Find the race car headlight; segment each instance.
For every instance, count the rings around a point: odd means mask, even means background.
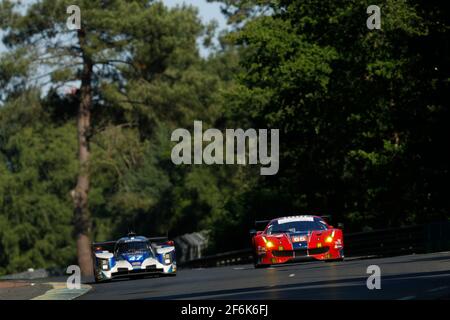
[[[170,253],[166,253],[164,256],[164,261],[166,264],[170,264],[171,262],[171,257]]]
[[[273,242],[272,242],[268,240],[264,237],[262,237],[263,240],[267,248],[271,248],[275,246],[274,245]]]
[[[102,270],[109,270],[109,261],[106,259],[99,259],[99,265]]]
[[[333,230],[330,236],[328,236],[325,240],[326,243],[331,243],[333,240],[335,233],[335,231]]]

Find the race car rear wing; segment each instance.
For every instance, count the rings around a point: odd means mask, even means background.
[[[148,240],[152,242],[163,242],[168,241],[168,237],[149,237]]]
[[[271,220],[257,220],[256,222],[255,220],[255,225],[256,229],[263,227],[264,229]],[[329,222],[331,219],[331,215],[321,215],[320,217],[327,222]]]
[[[254,235],[258,232],[256,231],[260,231],[264,230],[264,229],[271,220],[259,220],[255,221],[255,229],[250,230],[250,235]]]
[[[150,242],[156,244],[154,245],[162,246],[166,245],[167,246],[173,246],[174,244],[175,243],[166,236],[164,237],[149,237],[148,239]]]
[[[169,236],[161,236],[159,237],[145,237],[151,242],[159,243],[163,242],[167,242],[169,240],[168,237]],[[128,234],[128,237],[132,237],[136,236],[136,233],[132,231],[131,230]]]
[[[262,227],[264,229],[271,220],[258,220],[256,221],[255,222],[255,226],[257,229]]]
[[[105,241],[107,242],[102,242],[92,243],[92,250],[93,252],[104,251],[112,252],[114,249],[116,242],[117,241]]]
[[[113,252],[117,241],[106,241],[104,242],[96,242],[92,243],[92,250],[93,252],[97,252],[104,251]],[[156,245],[161,246],[167,245],[172,246],[174,245],[173,241],[169,241],[168,237],[166,236],[162,236],[164,237],[148,237],[147,239],[152,243]],[[133,233],[129,233],[129,236],[136,235]]]
[[[320,216],[327,224],[331,225],[332,221],[332,216],[330,215],[322,215]],[[337,223],[336,224],[337,228],[342,229],[344,229],[344,224],[339,222]],[[334,226],[334,223],[333,224]]]
[[[321,218],[327,222],[327,223],[332,220],[330,219],[332,218],[331,215],[320,215],[320,219]]]

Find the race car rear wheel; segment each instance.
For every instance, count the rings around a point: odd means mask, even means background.
[[[270,267],[270,264],[263,264],[259,263],[261,260],[256,253],[252,256],[254,257],[253,263],[255,268],[265,268]]]
[[[326,262],[340,262],[344,261],[344,258],[342,257],[343,258],[331,259],[323,260]]]
[[[103,279],[103,280],[97,277],[94,277],[95,281],[95,283],[104,283],[112,281],[109,279]]]
[[[95,272],[94,277],[95,283],[103,283],[111,281],[111,279],[103,279],[96,273]]]
[[[270,264],[254,264],[254,267],[257,269],[267,268],[271,266]]]

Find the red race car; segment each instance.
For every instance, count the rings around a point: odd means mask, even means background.
[[[254,252],[254,258],[255,267],[262,267],[289,262],[302,261],[310,259],[330,261],[342,261],[344,257],[344,250],[343,233],[341,229],[337,229],[327,223],[322,217],[310,215],[295,216],[283,217],[266,221],[257,221],[256,224],[266,224],[264,231],[251,230],[252,238],[252,245]]]

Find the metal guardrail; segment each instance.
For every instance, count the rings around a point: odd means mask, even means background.
[[[414,253],[420,253],[425,252],[426,239],[424,229],[425,226],[415,226],[391,229],[378,230],[366,232],[355,233],[346,235],[344,233],[345,255],[350,257],[355,256],[371,255],[380,256],[398,255]]]
[[[345,257],[371,256],[389,256],[450,250],[450,222],[439,222],[430,224],[378,230],[348,234],[344,233]],[[203,257],[183,262],[180,267],[195,268],[200,268],[239,264],[253,263],[253,251],[249,248],[233,251]]]
[[[221,266],[227,265],[244,264],[253,262],[253,254],[251,248],[246,248],[246,249],[231,251],[214,255],[204,257],[187,261],[181,264],[181,267],[196,268],[203,268]]]

